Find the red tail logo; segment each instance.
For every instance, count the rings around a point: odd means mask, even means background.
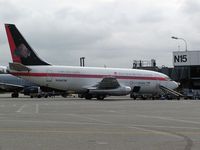
[[[16,55],[15,56],[16,45],[15,44],[12,36],[8,25],[5,25],[7,35],[10,48],[13,62],[17,62],[20,63],[21,61],[20,57]]]

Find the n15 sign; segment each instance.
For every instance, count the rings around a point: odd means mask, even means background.
[[[173,52],[173,62],[174,66],[189,66],[200,65],[200,51],[176,51],[177,52]]]
[[[189,57],[187,53],[185,52],[174,52],[173,55],[173,62],[174,66],[186,66],[190,65],[189,61]]]
[[[188,58],[187,60],[187,55],[174,55],[174,63],[183,63],[187,62]]]

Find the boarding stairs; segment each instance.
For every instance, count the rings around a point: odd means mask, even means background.
[[[174,90],[168,88],[161,85],[160,84],[160,88],[166,95],[168,93],[173,95],[177,97],[182,97],[184,96],[180,93]]]

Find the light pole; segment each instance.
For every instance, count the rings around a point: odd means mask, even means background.
[[[183,40],[185,44],[185,51],[187,51],[187,43],[185,39],[173,36],[170,38],[177,40]]]
[[[83,67],[85,66],[85,57],[80,57],[80,66]]]

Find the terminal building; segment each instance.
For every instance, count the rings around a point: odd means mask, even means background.
[[[200,89],[200,51],[175,51],[177,52],[173,52],[173,59],[174,71],[175,77],[173,74],[172,78],[181,83],[182,88],[195,89]]]
[[[156,66],[156,62],[153,58],[151,61],[146,61],[138,60],[140,61],[134,60],[133,63],[133,68],[141,69],[152,70],[157,71],[163,73],[167,75],[174,80],[180,83],[179,91],[182,93],[184,93],[186,95],[191,94],[189,95],[194,95],[200,98],[200,51],[174,51],[173,54],[173,68],[165,67],[160,67],[160,68]]]

